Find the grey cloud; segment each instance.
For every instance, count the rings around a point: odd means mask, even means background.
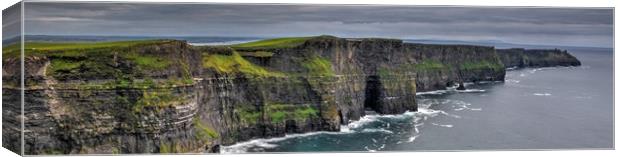
[[[3,40],[6,39],[13,38],[17,36],[21,35],[21,7],[20,3],[18,3],[2,11],[2,26],[3,28],[2,32],[3,36]]]
[[[463,38],[471,40],[494,39],[512,42],[546,42],[539,39],[554,37],[578,37],[581,45],[596,46],[610,46],[613,30],[613,9],[603,8],[503,8],[477,7],[426,7],[371,5],[242,5],[222,4],[180,4],[132,3],[50,3],[32,2],[26,4],[27,8],[25,17],[27,34],[92,35],[184,35],[207,36],[291,36],[329,34],[351,37],[363,37],[370,36],[379,37],[420,38],[429,37],[445,39]],[[574,44],[574,42],[563,40],[545,41],[555,44]]]

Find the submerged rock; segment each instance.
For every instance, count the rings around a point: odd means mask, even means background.
[[[466,90],[466,89],[463,83],[459,83],[459,86],[455,89],[458,90]]]

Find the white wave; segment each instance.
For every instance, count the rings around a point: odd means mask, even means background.
[[[462,93],[479,93],[484,92],[487,90],[479,89],[468,89],[464,90],[457,90],[457,92]]]
[[[363,147],[368,151],[371,152],[376,152],[376,150],[370,149],[369,150],[368,146]]]
[[[512,66],[514,67],[510,67],[506,68],[506,71],[514,70],[518,69],[518,66]]]
[[[538,96],[550,96],[553,94],[547,93],[533,93],[533,95]]]
[[[418,108],[418,113],[428,116],[434,117],[441,113],[443,111],[436,110],[425,108],[420,108],[419,110]]]
[[[393,134],[393,132],[389,130],[381,128],[366,128],[368,129],[364,129],[360,132],[381,132],[391,134]]]
[[[413,142],[420,134],[419,128],[425,124],[420,120],[425,120],[431,117],[435,117],[441,115],[443,115],[455,118],[460,118],[460,116],[448,113],[444,111],[430,109],[428,105],[422,104],[416,113],[408,111],[402,114],[394,115],[383,115],[375,114],[363,116],[358,121],[350,121],[350,124],[340,126],[340,132],[329,132],[325,131],[311,132],[299,134],[287,134],[283,137],[264,138],[249,140],[250,141],[241,142],[228,146],[224,146],[220,149],[223,154],[238,153],[245,153],[253,149],[254,151],[267,149],[280,146],[274,143],[285,140],[295,138],[312,136],[324,134],[333,135],[342,135],[342,134],[378,132],[390,134],[394,134],[394,132],[383,128],[362,128],[365,126],[374,122],[380,122],[386,119],[401,119],[413,117],[413,135],[409,138],[407,142]],[[458,103],[465,103],[457,101],[448,100],[441,102],[446,103],[455,102]],[[377,151],[373,149],[370,149],[366,146],[365,148],[369,151]],[[452,125],[440,125],[443,127],[452,127]]]
[[[416,141],[414,140],[418,138],[416,137],[419,137],[419,135],[415,135],[411,137],[410,137],[407,142],[410,142],[408,143],[412,142]]]
[[[441,95],[447,93],[447,90],[436,90],[434,91],[420,92],[416,92],[416,95]]]
[[[466,82],[462,84],[466,87],[472,85],[476,84],[473,82]],[[457,87],[458,89],[458,86]]]
[[[504,81],[508,83],[512,83],[516,84],[520,83],[520,80],[508,79],[507,79]]]
[[[416,95],[442,95],[444,94],[457,92],[460,93],[482,92],[485,92],[485,90],[481,89],[471,89],[461,90],[457,90],[458,86],[459,85],[453,85],[455,86],[448,87],[447,86],[445,90],[438,90],[422,92],[417,92]],[[467,87],[475,84],[479,84],[498,83],[503,81],[482,81],[475,83],[471,82],[467,82],[463,83],[465,87]]]
[[[354,133],[352,132],[335,132],[319,131],[317,132],[311,132],[299,134],[287,134],[283,137],[265,138],[256,139],[243,142],[240,142],[233,145],[227,146],[223,146],[221,149],[221,153],[225,154],[236,153],[245,153],[251,148],[259,147],[260,148],[274,148],[278,146],[277,144],[272,144],[272,143],[294,138],[312,136],[322,134],[343,134]]]
[[[467,110],[472,111],[479,111],[483,109],[479,108],[470,108],[471,104],[469,103],[468,103],[461,101],[454,101],[450,103],[454,104],[455,108],[452,110],[457,111]]]
[[[503,81],[478,81],[477,84],[484,84],[499,83]]]
[[[430,123],[433,125],[437,126],[450,128],[454,126],[449,124],[444,125],[435,123]]]

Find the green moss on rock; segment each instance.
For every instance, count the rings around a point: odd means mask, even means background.
[[[174,95],[170,89],[160,89],[162,90],[152,91],[144,90],[142,93],[142,97],[140,97],[134,105],[133,109],[135,110],[133,111],[138,113],[143,112],[144,108],[149,107],[153,108],[158,111],[162,108],[174,106],[180,104],[184,103],[183,102],[182,98],[176,95]]]
[[[239,73],[248,74],[252,76],[265,77],[285,77],[284,73],[272,71],[266,69],[260,66],[254,64],[246,60],[237,52],[233,52],[232,55],[212,54],[205,55],[203,58],[203,64],[202,64],[204,68],[211,68],[221,73]]]
[[[260,117],[261,119],[262,113],[259,111],[254,110],[252,109],[244,108],[240,108],[235,110],[238,112],[236,112],[239,117],[241,122],[248,124],[256,124],[258,121]]]
[[[327,59],[318,56],[314,56],[309,58],[301,64],[308,71],[308,75],[315,76],[327,76],[331,77],[335,76],[335,72],[332,68],[332,66],[331,62]]]
[[[161,57],[156,56],[148,55],[134,53],[130,53],[126,55],[125,54],[125,58],[132,61],[139,67],[143,69],[150,70],[162,70],[170,66],[172,61],[169,59]]]
[[[495,71],[499,71],[504,69],[504,67],[502,64],[495,62],[491,62],[484,60],[483,61],[469,62],[465,62],[461,64],[459,66],[461,70],[471,70],[488,69],[492,69]]]
[[[318,117],[318,110],[310,105],[306,105],[298,104],[299,105],[291,104],[280,104],[276,103],[274,104],[266,104],[265,109],[266,115],[270,119],[271,123],[282,123],[286,121],[284,120],[290,119],[298,121],[304,121],[311,118]]]
[[[203,141],[208,142],[219,137],[219,135],[214,129],[209,126],[205,124],[198,118],[194,118],[193,120],[193,124],[196,130],[196,134],[197,138],[203,140]]]
[[[419,71],[427,71],[441,69],[443,69],[449,67],[440,62],[435,60],[422,60],[422,61],[416,64],[415,64],[414,68]]]
[[[241,56],[258,57],[271,57],[275,54],[273,52],[267,51],[252,51],[248,52],[239,52]]]

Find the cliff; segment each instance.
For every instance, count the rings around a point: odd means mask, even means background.
[[[314,131],[338,131],[340,126],[362,117],[367,109],[382,114],[394,114],[418,110],[414,94],[418,91],[436,90],[464,82],[491,81],[504,81],[505,70],[500,57],[493,47],[458,45],[435,45],[404,43],[400,40],[388,39],[347,39],[328,36],[274,39],[229,46],[191,46],[183,41],[169,40],[159,40],[93,43],[27,43],[25,51],[25,154],[110,153],[156,153],[219,152],[219,146],[256,138],[275,137],[290,133],[298,133]],[[20,140],[19,101],[19,49],[14,47],[3,48],[3,144],[11,150],[16,150],[20,147],[12,142]]]
[[[579,60],[575,57],[570,54],[565,50],[553,49],[531,49],[513,48],[511,49],[498,49],[497,52],[503,63],[506,68],[513,68],[536,67],[564,66],[580,66],[581,64]]]

